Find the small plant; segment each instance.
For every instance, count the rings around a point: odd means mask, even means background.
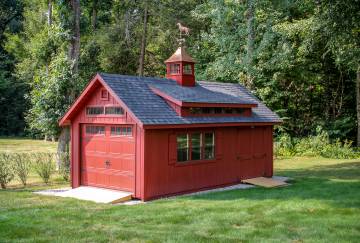
[[[0,153],[0,184],[2,189],[6,189],[7,184],[14,178],[14,174],[12,166],[12,157],[10,154],[6,153]]]
[[[13,155],[13,165],[14,173],[20,180],[24,186],[26,186],[28,177],[30,173],[31,169],[31,158],[29,154],[22,153],[18,153]]]
[[[49,181],[52,174],[53,174],[55,167],[54,158],[53,154],[49,153],[36,153],[38,154],[34,154],[33,160],[34,168],[35,172],[41,177],[44,182],[44,183],[48,184]]]
[[[65,181],[69,181],[70,177],[70,154],[67,152],[60,152],[62,153],[57,153],[57,159],[59,166],[59,172],[62,176]]]

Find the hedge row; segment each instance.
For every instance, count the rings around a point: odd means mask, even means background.
[[[8,183],[10,183],[13,179],[17,177],[22,183],[25,187],[27,184],[27,182],[30,172],[33,171],[42,179],[44,183],[48,183],[53,173],[57,170],[62,176],[64,180],[68,181],[69,179],[70,166],[69,155],[68,153],[56,153],[58,154],[50,153],[8,153],[0,152],[0,182],[1,188],[5,189]]]

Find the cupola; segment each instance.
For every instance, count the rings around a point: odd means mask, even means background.
[[[186,53],[185,48],[184,46],[180,46],[172,56],[165,61],[166,65],[166,77],[170,79],[176,80],[177,83],[182,86],[187,86],[191,87],[195,85],[194,64],[195,62],[190,55]]]

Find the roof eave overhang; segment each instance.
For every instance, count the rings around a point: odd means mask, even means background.
[[[150,88],[154,93],[171,102],[181,107],[219,107],[238,108],[253,108],[258,106],[258,104],[254,103],[241,104],[239,103],[214,103],[194,102],[187,102],[181,101],[170,96],[166,94],[158,89],[154,87],[150,86]]]
[[[282,122],[278,121],[280,122],[238,122],[218,123],[203,123],[183,124],[144,124],[143,127],[145,129],[167,129],[186,128],[190,128],[211,127],[220,127],[249,126],[272,126],[281,124]]]

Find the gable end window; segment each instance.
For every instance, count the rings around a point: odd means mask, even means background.
[[[124,111],[122,107],[118,106],[113,106],[115,107],[105,107],[105,114],[107,115],[111,114],[116,115],[123,115],[124,113]]]
[[[87,107],[86,110],[86,114],[89,115],[97,115],[104,114],[104,107]]]
[[[86,114],[89,115],[95,116],[98,115],[122,115],[124,114],[124,110],[122,107],[118,106],[109,106],[105,107],[101,106],[95,106],[93,107],[87,107],[86,110]]]
[[[214,159],[215,155],[215,137],[214,132],[192,132],[194,133],[181,134],[177,135],[177,161],[180,162],[194,161],[205,160],[210,160]]]
[[[102,89],[101,92],[101,100],[109,100],[109,94],[107,90],[106,89]]]

